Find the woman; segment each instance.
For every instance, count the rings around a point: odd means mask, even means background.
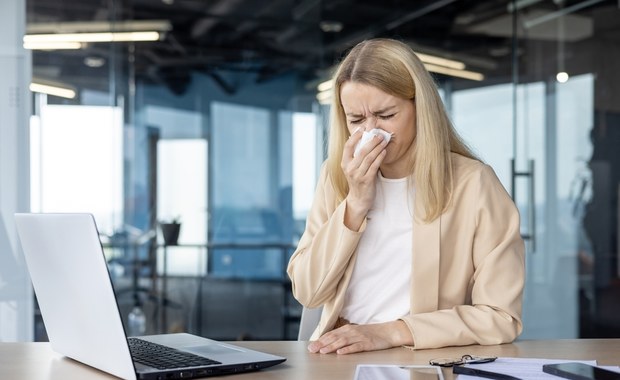
[[[404,43],[386,39],[373,39],[355,46],[341,63],[334,76],[328,158],[323,166],[305,231],[288,267],[294,295],[301,304],[311,308],[323,306],[321,319],[308,348],[312,352],[343,354],[402,346],[418,349],[475,344],[498,344],[513,341],[522,331],[521,311],[524,276],[524,246],[519,231],[519,216],[516,207],[490,167],[480,162],[460,139],[450,122],[431,77],[413,51]],[[354,154],[356,146],[366,130],[383,129],[391,138],[374,137]]]

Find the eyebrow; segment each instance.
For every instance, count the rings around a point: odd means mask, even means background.
[[[371,114],[375,115],[382,114],[391,110],[397,106],[393,105],[392,106],[388,106],[384,108],[373,112],[372,110],[371,113]],[[353,113],[346,113],[346,116],[355,117],[360,117],[364,115]]]

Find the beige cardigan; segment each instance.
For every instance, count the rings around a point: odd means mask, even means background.
[[[513,202],[489,166],[453,153],[454,187],[450,208],[430,224],[423,222],[420,217],[423,211],[421,201],[416,197],[414,217],[410,314],[402,318],[413,335],[416,349],[475,344],[491,345],[513,341],[522,331],[521,312],[524,281],[524,244],[519,232],[519,214]],[[345,201],[337,205],[333,187],[323,166],[305,231],[288,265],[294,296],[303,305],[311,308],[323,306],[321,320],[310,340],[314,340],[332,329],[343,307],[345,292],[351,277],[357,244],[366,227],[366,221],[357,233],[344,226]]]

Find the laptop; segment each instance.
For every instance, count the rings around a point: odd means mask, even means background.
[[[123,379],[186,379],[259,370],[284,362],[285,358],[232,345],[185,333],[127,337],[125,331],[94,218],[91,214],[36,214],[20,213],[15,215],[17,229],[33,285],[52,348],[59,353],[80,362]]]

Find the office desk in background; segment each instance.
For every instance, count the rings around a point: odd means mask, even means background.
[[[459,357],[465,354],[504,357],[597,360],[599,365],[620,365],[620,339],[608,339],[594,340],[584,339],[582,340],[531,340],[496,346],[476,346],[454,347],[439,349],[412,351],[402,348],[340,356],[332,354],[327,355],[311,354],[306,350],[307,342],[288,341],[264,342],[254,341],[230,342],[238,345],[286,357],[287,361],[276,366],[256,372],[220,377],[223,380],[232,380],[241,379],[250,380],[277,379],[281,380],[330,379],[353,379],[357,364],[371,364],[424,365],[434,358],[443,358]],[[61,356],[52,351],[48,343],[0,343],[0,379],[25,380],[35,380],[39,379],[56,380],[112,379],[115,378]],[[450,370],[446,369],[444,373],[446,380],[450,380],[454,378]]]

